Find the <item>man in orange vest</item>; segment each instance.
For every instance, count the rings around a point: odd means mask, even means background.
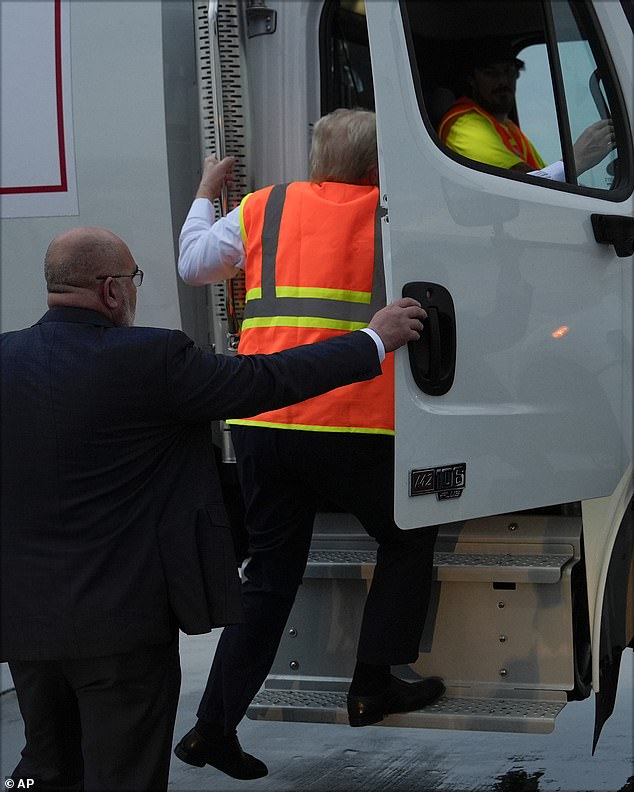
[[[393,359],[388,354],[383,364],[384,376],[363,384],[339,388],[329,396],[310,399],[294,408],[273,411],[232,422],[232,435],[246,510],[249,552],[241,595],[247,621],[224,629],[199,709],[197,725],[175,747],[177,757],[198,767],[209,764],[234,777],[245,779],[266,775],[266,764],[239,749],[235,729],[270,670],[307,561],[315,515],[321,503],[330,502],[355,515],[378,544],[376,568],[366,602],[357,650],[357,663],[348,697],[349,722],[353,727],[376,723],[389,713],[417,710],[437,700],[445,690],[441,680],[433,677],[409,684],[391,675],[391,665],[416,662],[430,594],[436,528],[401,531],[393,520]],[[215,222],[212,202],[230,174],[233,160],[208,158],[197,195],[180,235],[179,273],[187,283],[200,285],[230,277],[245,268],[246,304],[238,352],[272,352],[362,328],[385,298],[378,217],[378,167],[374,113],[358,110],[339,110],[319,120],[313,134],[310,181],[268,187],[249,195],[225,217]],[[225,751],[229,740],[236,749]]]
[[[453,104],[441,119],[438,130],[441,140],[450,148],[468,158],[494,166],[560,181],[565,181],[563,162],[559,161],[546,165],[533,144],[509,116],[514,106],[516,82],[525,63],[515,57],[509,43],[492,39],[486,39],[475,44],[470,54],[466,56],[468,95],[460,98]],[[577,176],[599,163],[615,145],[614,131],[611,118],[593,123],[580,135],[573,148]]]

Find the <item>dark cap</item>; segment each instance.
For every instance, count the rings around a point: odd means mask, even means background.
[[[495,63],[510,62],[514,63],[519,71],[524,67],[524,62],[516,57],[511,44],[508,40],[491,37],[471,41],[464,51],[464,63],[468,72],[478,68],[483,68]]]

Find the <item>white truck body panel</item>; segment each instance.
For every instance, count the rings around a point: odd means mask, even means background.
[[[72,87],[70,115],[73,125],[67,125],[66,160],[76,164],[77,214],[3,219],[0,229],[2,263],[2,330],[16,329],[37,321],[47,308],[43,272],[43,255],[50,240],[64,229],[79,225],[105,226],[125,240],[146,276],[138,302],[137,325],[181,327],[178,297],[166,141],[166,114],[164,93],[161,3],[131,1],[90,3],[62,1],[63,46],[73,45],[62,56],[70,65],[70,74],[64,74],[64,84]],[[44,25],[49,21],[45,12],[54,2],[33,2]],[[2,91],[11,79],[12,69],[2,69]],[[2,157],[15,156],[14,151],[3,146]],[[2,7],[23,5],[3,0]],[[22,196],[26,205],[38,196]],[[20,156],[29,157],[28,148],[21,148]]]
[[[449,159],[427,132],[418,108],[399,5],[381,1],[366,4],[373,60],[382,64],[375,72],[382,198],[388,213],[383,225],[387,281],[391,283],[391,298],[399,297],[404,283],[423,280],[446,286],[454,300],[457,328],[455,380],[448,394],[428,397],[414,384],[406,350],[397,352],[397,443],[395,476],[397,524],[409,528],[610,495],[632,461],[632,262],[593,240],[591,213],[632,215],[632,193],[621,201],[569,192],[473,170]],[[416,497],[409,494],[411,471],[453,466],[466,463],[466,486],[459,497],[439,501],[433,494]],[[631,85],[631,50],[625,34],[620,36],[624,85]]]

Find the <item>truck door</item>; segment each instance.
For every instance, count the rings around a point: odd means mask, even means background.
[[[390,299],[406,294],[419,298],[429,314],[422,340],[397,354],[396,413],[395,516],[402,529],[605,496],[613,491],[632,463],[632,34],[623,3],[548,2],[373,1],[366,4],[377,113],[385,267]],[[492,39],[504,39],[522,63],[512,115],[546,161],[564,160],[563,182],[522,174],[460,155],[442,143],[435,128],[452,101],[465,91],[465,53]],[[587,172],[576,174],[573,145],[585,127],[607,116],[614,120],[615,149]]]

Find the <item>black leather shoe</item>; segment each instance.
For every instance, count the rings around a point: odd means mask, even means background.
[[[445,693],[445,687],[441,679],[437,677],[429,677],[417,682],[409,683],[390,675],[389,685],[380,694],[365,696],[348,694],[347,703],[349,722],[351,726],[365,726],[380,722],[387,714],[415,711],[435,702]]]
[[[174,749],[174,753],[180,760],[193,766],[202,767],[207,764],[236,779],[246,780],[259,778],[268,775],[268,768],[263,762],[242,750],[236,734],[226,736],[212,740],[205,739],[193,728],[180,741]]]

